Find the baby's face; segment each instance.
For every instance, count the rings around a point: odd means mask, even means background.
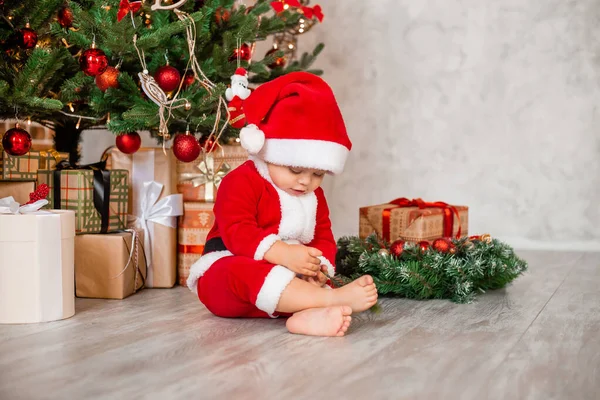
[[[275,165],[275,164],[268,163],[268,170],[273,183],[279,188],[289,194],[295,196],[300,196],[304,194],[310,193],[317,189],[321,185],[325,172],[324,170],[301,168]]]

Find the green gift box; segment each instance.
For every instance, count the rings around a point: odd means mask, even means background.
[[[38,170],[38,186],[45,183],[49,186],[50,190],[48,198],[49,202],[48,208],[76,211],[76,233],[106,233],[126,229],[128,209],[128,170],[77,169],[64,169],[62,170]],[[61,197],[58,205],[56,201],[57,196]]]
[[[41,151],[31,151],[22,156],[12,156],[5,152],[0,145],[0,179],[5,180],[19,181],[30,180],[37,180],[37,170],[47,170],[52,169],[63,159],[69,159],[69,153],[60,153],[55,150]]]

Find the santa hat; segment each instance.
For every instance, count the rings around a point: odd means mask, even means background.
[[[342,172],[348,154],[352,146],[347,134],[343,119],[331,88],[320,78],[315,75],[304,72],[294,72],[260,85],[244,103],[244,111],[249,125],[242,129],[240,135],[241,144],[249,153],[273,164],[325,170],[335,174]]]
[[[236,76],[247,78],[247,73],[246,69],[242,68],[243,67],[238,67],[233,75]]]

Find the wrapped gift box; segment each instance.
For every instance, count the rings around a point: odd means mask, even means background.
[[[460,229],[460,236],[468,236],[468,206],[444,206],[442,202],[429,203],[418,200],[398,199],[390,203],[359,208],[359,237],[365,238],[374,232],[381,238],[390,242],[401,239],[401,240],[418,242],[424,240],[430,241],[445,236],[457,237]],[[417,203],[421,204],[424,208],[420,208]]]
[[[146,274],[146,264],[139,236],[134,242],[134,235],[132,231],[105,234],[91,234],[77,235],[75,239],[75,271],[76,293],[77,297],[116,299],[123,299],[135,293],[143,287]]]
[[[49,170],[54,168],[59,161],[69,159],[69,153],[60,153],[54,150],[42,151],[31,151],[22,156],[11,156],[0,148],[0,179],[9,180],[37,180],[37,170]]]
[[[180,285],[185,286],[189,273],[190,268],[200,257],[203,251],[207,236],[214,222],[213,204],[200,202],[184,202],[184,215],[179,218],[178,237],[178,281]]]
[[[211,152],[205,160],[203,153],[198,159],[190,163],[186,163],[177,161],[177,189],[183,196],[183,201],[195,201],[214,202],[217,193],[217,189],[221,179],[231,170],[241,165],[248,160],[248,154],[246,150],[239,145],[225,145]]]
[[[36,180],[22,181],[16,181],[0,180],[0,198],[11,196],[19,203],[24,204],[29,201],[29,194],[35,190],[36,184]]]
[[[129,226],[145,229],[144,240],[147,263],[147,270],[146,287],[172,288],[176,281],[177,265],[177,223],[176,216],[181,215],[183,206],[180,195],[176,192],[176,175],[175,158],[170,150],[165,156],[162,149],[156,148],[143,148],[132,154],[125,154],[114,148],[108,151],[107,167],[128,170],[130,175],[129,196],[129,210],[131,222]],[[144,203],[148,207],[158,207],[162,204],[169,205],[161,212],[154,208],[152,212],[148,209],[143,210]],[[143,220],[143,216],[162,214],[164,218],[148,219],[146,224]],[[158,190],[157,196],[149,195],[149,191]],[[147,204],[150,198],[156,203]],[[167,217],[165,213],[171,213]]]
[[[38,170],[38,184],[46,184],[50,187],[49,202],[49,208],[71,210],[76,212],[76,233],[104,233],[126,229],[128,205],[128,174],[127,170],[97,171],[86,169],[66,169],[60,171]],[[60,181],[60,191],[55,191],[55,186]],[[60,194],[60,201],[57,203],[56,194]],[[95,180],[98,184],[94,184]]]
[[[0,323],[30,323],[52,321],[71,317],[75,314],[74,301],[74,253],[75,215],[73,211],[53,211],[28,214],[0,214]]]

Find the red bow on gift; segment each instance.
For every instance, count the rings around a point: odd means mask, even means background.
[[[304,14],[307,18],[311,19],[315,16],[321,23],[323,20],[324,16],[321,9],[320,5],[316,5],[312,8],[308,7],[302,7],[302,10]]]
[[[117,16],[117,20],[120,22],[129,12],[133,12],[134,13],[140,10],[142,3],[141,1],[135,1],[121,0],[119,6],[119,8]]]
[[[444,202],[426,202],[419,198],[411,200],[404,198],[398,198],[388,203],[400,207],[418,207],[419,209],[432,208],[441,208],[443,212],[443,237],[452,237],[454,221],[454,215],[456,215],[458,224],[457,238],[461,236],[462,227],[458,211],[455,207]],[[383,228],[382,236],[386,241],[390,241],[390,228],[391,210],[396,207],[390,207],[382,210]]]
[[[288,9],[290,7],[302,7],[299,1],[300,0],[279,0],[281,1],[277,1],[271,2],[271,5],[276,12],[279,13],[285,10],[285,5],[288,5]]]

